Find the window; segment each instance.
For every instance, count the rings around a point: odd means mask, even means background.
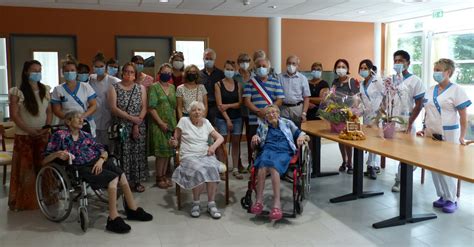
[[[176,38],[174,44],[175,50],[183,52],[185,59],[185,64],[188,65],[192,64],[196,65],[200,69],[204,69],[203,55],[204,51],[208,46],[207,39],[203,38],[190,39],[186,38]]]
[[[8,80],[7,59],[6,38],[0,38],[0,122],[4,121],[4,117],[9,117],[8,102]]]
[[[134,56],[139,56],[143,57],[144,61],[144,67],[154,67],[155,65],[155,52],[153,51],[134,51]]]
[[[52,51],[34,51],[33,54],[33,59],[39,61],[42,65],[42,78],[41,82],[44,84],[49,85],[52,90],[55,86],[59,85],[59,71],[58,52]]]
[[[410,64],[409,71],[413,74],[417,75],[418,77],[422,78],[422,65],[423,67],[422,58],[422,33],[418,32],[414,33],[406,34],[400,36],[397,41],[397,50],[403,50],[407,51],[410,55]]]

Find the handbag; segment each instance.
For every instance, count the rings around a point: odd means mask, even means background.
[[[116,120],[116,117],[112,125],[108,127],[107,132],[109,140],[122,140],[126,138],[127,136],[125,132],[125,128],[124,124]],[[133,89],[128,101],[127,106],[125,110],[127,112],[131,102],[131,99],[134,93],[136,86],[135,84],[133,88]]]

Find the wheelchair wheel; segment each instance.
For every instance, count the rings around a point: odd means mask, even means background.
[[[89,224],[89,219],[88,215],[87,208],[83,206],[82,206],[80,207],[79,208],[79,218],[81,229],[85,232],[87,231]]]
[[[68,176],[64,168],[57,164],[51,164],[42,168],[37,175],[36,188],[37,199],[40,209],[47,219],[56,222],[60,222],[66,219],[71,213],[73,201],[71,184]]]
[[[248,190],[250,191],[247,191],[245,196],[241,198],[241,205],[243,209],[250,210],[250,208],[252,204],[252,197],[251,199],[252,195],[251,196],[252,192],[252,191]]]
[[[311,154],[308,145],[304,145],[303,147],[302,154],[302,161],[301,165],[302,173],[301,183],[303,188],[301,192],[301,195],[302,199],[306,199],[309,194],[311,187],[310,181],[311,177],[311,164],[312,166],[311,158]]]

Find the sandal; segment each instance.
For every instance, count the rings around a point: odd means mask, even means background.
[[[346,164],[344,161],[339,168],[339,172],[344,172],[346,168]]]
[[[192,206],[190,214],[192,217],[196,218],[200,216],[200,204],[198,203],[193,203]]]
[[[163,176],[161,177],[157,177],[156,180],[156,184],[158,188],[163,189],[167,189],[169,187],[167,182]]]
[[[134,187],[132,188],[134,192],[136,192],[141,193],[145,191],[145,187],[141,184],[140,183],[136,183]]]
[[[280,208],[273,208],[270,213],[269,218],[272,220],[280,220],[282,217],[283,216],[282,211]]]
[[[263,209],[263,204],[259,202],[256,202],[256,203],[252,205],[250,210],[252,214],[259,215],[262,213]]]
[[[208,203],[208,212],[213,219],[220,219],[222,215],[221,216],[221,212],[217,209],[216,204],[215,202],[211,203]]]
[[[237,168],[234,168],[232,172],[232,174],[236,179],[241,180],[244,178],[242,174],[239,172]]]

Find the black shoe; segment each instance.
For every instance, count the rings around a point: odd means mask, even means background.
[[[367,166],[367,169],[365,173],[364,171],[364,176],[370,176],[370,175],[372,171],[373,170],[374,170],[372,166]]]
[[[135,210],[135,211],[130,209],[126,209],[127,218],[128,220],[147,221],[151,221],[153,218],[154,217],[150,214],[144,211],[143,208],[139,207]]]
[[[381,168],[379,167],[375,167],[376,173],[379,174],[381,173]]]
[[[353,174],[353,170],[352,166],[348,166],[347,170],[347,174]]]
[[[369,178],[375,180],[377,179],[377,175],[376,170],[377,169],[371,168],[369,172]]]
[[[343,162],[339,168],[339,172],[344,172],[346,168],[346,164]]]
[[[119,234],[128,233],[131,229],[131,227],[127,224],[124,221],[121,217],[117,217],[113,220],[109,219],[111,218],[109,216],[107,222],[106,226],[106,230],[116,233],[121,233]]]

